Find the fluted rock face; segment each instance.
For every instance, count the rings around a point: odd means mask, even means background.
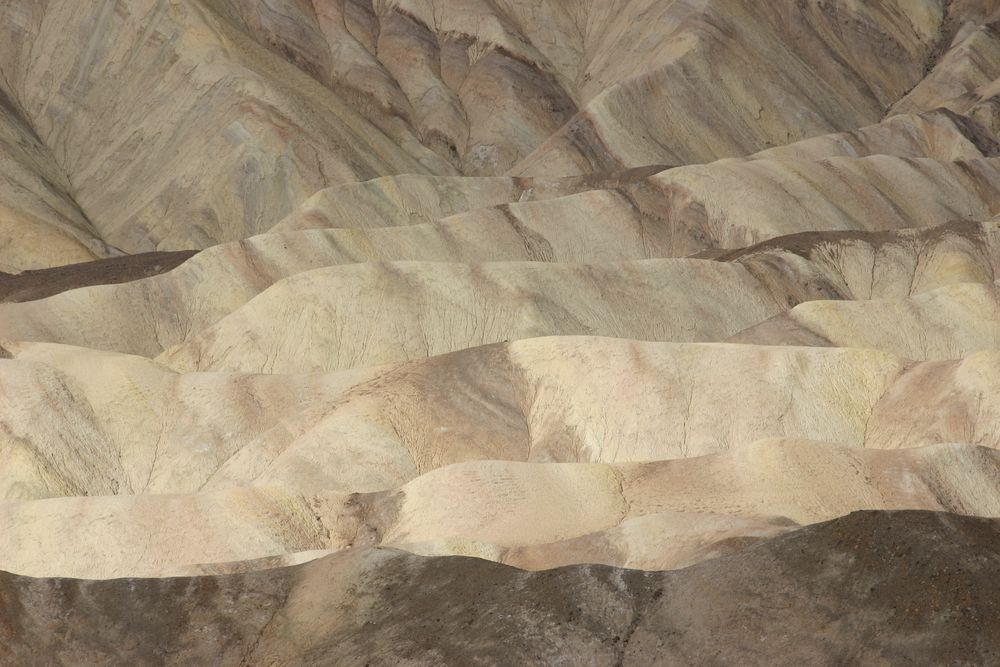
[[[1000,12],[989,0],[809,0],[761,3],[748,0],[6,0],[0,16],[0,664],[696,664],[991,663],[999,651],[995,606],[1000,500]]]

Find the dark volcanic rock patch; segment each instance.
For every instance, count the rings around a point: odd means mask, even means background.
[[[859,512],[753,545],[740,553],[673,572],[644,572],[597,566],[576,566],[532,573],[469,557],[424,558],[390,550],[356,550],[294,567],[225,576],[97,581],[34,579],[5,574],[0,579],[0,664],[309,664],[316,665],[463,664],[731,664],[788,665],[817,664],[989,664],[1000,654],[1000,521],[926,512]]]
[[[0,302],[24,302],[43,298],[76,288],[98,285],[123,283],[160,274],[169,271],[193,256],[196,251],[171,251],[143,253],[37,270],[30,270],[17,274],[0,273]]]

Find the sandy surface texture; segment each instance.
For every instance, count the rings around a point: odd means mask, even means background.
[[[1000,8],[991,0],[0,0],[0,665],[610,665],[993,664],[1000,658],[996,610],[1000,507]]]

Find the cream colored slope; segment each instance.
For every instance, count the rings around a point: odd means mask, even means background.
[[[460,214],[451,219],[478,220],[495,224],[510,216],[529,226],[564,227],[593,210],[603,219],[640,228],[651,242],[676,257],[711,249],[744,247],[780,236],[808,231],[887,231],[940,225],[955,220],[986,220],[1000,210],[1000,159],[977,159],[966,162],[946,162],[878,155],[863,158],[840,157],[818,160],[779,159],[727,160],[670,169],[612,191],[594,190],[545,201],[512,204],[499,210],[481,209]]]
[[[396,366],[314,376],[266,376],[199,373],[176,376],[142,359],[46,344],[7,344],[16,359],[1,362],[0,389],[5,466],[0,475],[4,499],[115,493],[180,493],[255,485],[295,492],[376,491],[394,487],[441,466],[472,460],[619,462],[688,457],[727,451],[741,443],[769,437],[804,438],[879,448],[958,441],[1000,448],[997,436],[1000,356],[983,353],[962,361],[913,365],[874,350],[699,344],[639,343],[614,339],[552,338],[479,348]],[[923,405],[921,426],[913,420],[913,404]]]
[[[13,101],[0,88],[0,271],[10,272],[92,260],[116,253],[99,239],[98,233],[73,200],[71,185],[51,154],[24,119]]]
[[[456,219],[439,223],[363,230],[332,229],[268,234],[207,249],[167,274],[123,284],[80,289],[20,306],[0,305],[0,335],[10,339],[47,340],[153,356],[221,320],[278,280],[315,268],[381,260],[403,260],[478,263],[504,261],[609,262],[670,256],[669,248],[640,226],[587,215],[562,224],[546,224],[544,220],[521,223],[513,217],[496,221]]]
[[[985,159],[954,163],[881,156],[856,159],[841,157],[818,161],[768,160],[739,161],[733,160],[673,169],[650,177],[648,187],[659,194],[650,198],[648,209],[656,210],[668,196],[667,214],[680,218],[675,224],[693,236],[692,251],[707,247],[739,248],[777,236],[807,231],[861,230],[880,231],[938,225],[955,219],[986,220],[1000,207],[1000,159]],[[645,206],[641,195],[634,195],[640,210]]]
[[[391,173],[453,173],[450,166],[411,137],[391,140],[329,90],[291,64],[255,43],[243,32],[206,9],[200,1],[135,0],[125,3],[109,0],[81,3],[74,0],[15,0],[0,7],[0,59],[6,75],[3,86],[73,183],[75,199],[97,226],[104,241],[127,251],[198,248],[264,231],[321,187]]]
[[[584,6],[573,10],[559,2],[497,3],[486,0],[461,0],[448,3],[402,0],[374,3],[341,2],[303,3],[292,0],[271,0],[265,4],[248,0],[206,0],[207,5],[227,9],[231,17],[247,27],[257,40],[293,62],[339,94],[391,136],[408,127],[427,145],[466,174],[499,174],[557,130],[577,109],[571,92],[574,87],[542,51],[580,61],[581,55],[577,46],[581,25],[569,15],[588,12]]]
[[[780,262],[750,259],[737,263],[674,259],[612,264],[493,263],[477,265],[404,262],[339,266],[302,273],[278,282],[223,319],[163,353],[158,359],[178,370],[233,370],[282,373],[357,367],[425,357],[494,342],[546,335],[593,335],[668,341],[710,341],[723,339],[803,301],[844,296],[845,292],[802,257],[784,252]],[[11,338],[36,337],[13,323],[4,335]]]
[[[362,37],[364,21],[342,17],[340,30],[335,6],[326,14],[286,4],[262,8],[237,2],[235,16],[218,2],[140,0],[119,8],[111,2],[94,3],[84,12],[68,0],[41,4],[18,0],[4,7],[5,45],[0,59],[9,65],[5,87],[54,156],[59,169],[72,177],[76,199],[98,225],[105,240],[130,251],[154,248],[198,247],[263,231],[310,194],[328,184],[400,171],[452,173],[449,137],[461,136],[463,119],[441,116],[454,83],[431,87],[445,99],[420,88],[419,102],[397,96],[396,83],[404,88],[435,73],[403,56],[430,27],[451,40],[448,25],[461,26],[483,44],[473,62],[459,63],[470,46],[452,42],[456,78],[464,80],[458,97],[480,109],[466,157],[483,167],[516,143],[520,149],[539,140],[536,130],[564,113],[548,103],[563,95],[592,99],[639,63],[653,70],[676,55],[665,30],[639,48],[629,35],[634,28],[624,19],[648,8],[632,1],[606,16],[607,8],[569,10],[554,6],[545,8],[542,26],[532,27],[525,17],[539,18],[538,8],[508,6],[496,17],[494,5],[427,13],[424,5],[405,8],[385,4],[376,20],[388,20],[393,28]],[[335,64],[356,74],[377,70],[389,76],[373,85],[395,100],[372,103],[354,97],[360,80],[346,83],[285,61]],[[554,91],[542,109],[525,110],[520,120],[541,119],[542,126],[517,122],[501,128],[509,114],[497,112],[497,104],[521,104],[522,95],[510,95],[496,75],[519,90],[530,84]],[[666,22],[687,35],[688,22],[729,21],[738,3],[720,1],[709,7],[704,17],[688,16],[671,3],[657,4]],[[414,118],[416,132],[392,118],[409,104],[430,106]],[[596,51],[581,60],[574,42],[580,38]],[[776,18],[755,16],[745,34]],[[370,61],[373,50],[404,69]],[[388,117],[378,130],[363,117],[379,117],[384,110]],[[570,40],[554,47],[549,29]],[[442,159],[418,143],[418,139],[435,149],[447,148]],[[829,17],[812,15],[805,22],[826,25]],[[891,27],[896,18],[879,15],[876,22]],[[592,24],[584,36],[572,34],[583,24]],[[749,121],[743,110],[730,127]],[[879,80],[882,69],[865,74]],[[329,51],[333,33],[338,52]]]
[[[0,528],[11,547],[0,554],[0,568],[19,574],[95,578],[167,575],[189,570],[194,564],[263,558],[290,552],[379,544],[433,543],[484,557],[484,542],[500,553],[507,548],[549,544],[616,528],[629,519],[667,512],[705,512],[707,527],[717,523],[717,514],[748,518],[787,516],[801,523],[817,522],[866,508],[943,510],[975,515],[994,515],[1000,511],[997,452],[963,445],[943,445],[923,449],[885,452],[845,449],[826,443],[770,439],[715,457],[622,466],[478,462],[444,468],[419,478],[392,494],[365,497],[324,494],[308,497],[261,489],[183,495],[71,498],[0,504]],[[549,545],[556,562],[569,555]],[[608,558],[607,549],[594,548],[594,559]]]
[[[441,218],[471,209],[498,205],[540,196],[554,196],[575,190],[559,181],[544,181],[503,177],[436,177],[407,174],[383,177],[375,180],[323,189],[308,199],[291,214],[273,227],[272,231],[287,231],[321,228],[367,229],[434,222]]]
[[[25,573],[93,574],[96,578],[113,578],[146,572],[155,576],[168,575],[180,564],[201,560],[236,560],[311,549],[327,542],[324,526],[312,512],[309,499],[296,495],[257,489],[240,489],[212,494],[77,497],[0,505],[8,564]],[[75,556],[66,555],[37,558],[52,548],[73,548]],[[26,562],[30,557],[37,560],[33,567]],[[64,536],[56,537],[50,531],[60,531]],[[70,559],[79,561],[77,565],[69,566]]]
[[[892,113],[908,113],[945,107],[961,113],[969,112],[976,104],[992,95],[988,91],[992,84],[1000,78],[1000,37],[997,21],[1000,17],[1000,13],[994,12],[993,20],[981,24],[969,23],[962,26],[955,36],[953,42],[930,73],[905,96],[893,105]]]
[[[575,214],[560,219],[557,204],[574,199],[552,200],[548,209],[530,212],[525,203],[472,216],[459,215],[439,223],[370,230],[319,230],[261,235],[239,243],[224,244],[205,250],[167,274],[124,284],[78,289],[31,303],[0,305],[0,338],[49,341],[153,356],[216,323],[281,278],[320,267],[375,259],[478,262],[507,260],[610,261],[669,255],[676,240],[666,223],[643,217],[615,217],[612,210],[626,200],[620,195],[607,193],[600,208],[593,199],[579,199]],[[817,285],[816,298],[897,298],[958,282],[993,282],[1000,273],[1000,222],[952,223],[941,227],[883,233],[820,233],[780,237],[758,246],[723,254],[720,259],[744,264],[757,276],[773,276],[779,290],[803,281]]]
[[[873,95],[884,106],[906,90],[898,82],[919,74],[920,51],[927,49],[939,15],[901,3],[902,19],[889,11],[801,12],[800,25],[791,25],[788,17],[760,11],[749,2],[674,3],[667,0],[584,3],[465,0],[449,3],[397,0],[371,6],[336,3],[304,6],[291,0],[273,0],[267,4],[213,0],[207,3],[225,13],[264,46],[287,57],[361,111],[392,137],[409,124],[423,142],[466,174],[501,173],[557,132],[584,103],[601,110],[629,95],[634,105],[600,127],[612,133],[618,128],[634,145],[681,142],[704,161],[708,146],[731,155],[752,152],[744,147],[782,144],[805,123],[814,135],[827,129],[853,127],[880,119]],[[722,88],[695,116],[691,86],[680,75],[683,71],[704,84],[700,97]],[[658,123],[661,84],[674,101],[674,118]],[[769,96],[749,92],[740,77],[751,67]],[[817,44],[796,37],[813,29],[826,37],[817,50]],[[684,140],[676,130],[687,122],[703,130]],[[840,19],[871,27],[845,33],[836,26]],[[878,65],[857,55],[881,46]],[[599,157],[601,137],[574,137],[569,142],[594,141]],[[911,54],[892,53],[894,35]],[[817,68],[827,85],[818,85],[808,68]],[[597,157],[590,172],[609,168]],[[906,20],[921,24],[916,36]],[[794,117],[783,105],[799,108]],[[715,118],[703,111],[715,105]],[[721,30],[730,41],[714,38]],[[830,67],[831,56],[843,65]]]
[[[955,162],[878,155],[861,158],[722,160],[708,164],[673,168],[613,190],[594,190],[544,201],[512,204],[498,209],[476,209],[450,218],[482,224],[506,224],[511,217],[532,228],[564,228],[588,214],[642,230],[647,241],[671,256],[681,256],[709,249],[744,247],[780,236],[807,231],[886,231],[939,225],[955,220],[989,220],[1000,208],[1000,160],[994,158]]]
[[[669,0],[627,0],[603,3],[525,2],[391,0],[371,6],[354,3],[301,4],[292,0],[272,0],[265,4],[244,0],[205,0],[265,47],[284,57],[334,91],[393,138],[410,126],[423,143],[466,174],[499,174],[540,145],[584,105],[585,109],[560,139],[589,158],[591,166],[575,173],[606,170],[619,147],[640,155],[697,156],[698,161],[788,142],[791,135],[808,136],[878,121],[883,110],[922,77],[922,64],[936,44],[945,13],[934,3],[895,2],[875,8],[801,9],[796,13],[762,11],[749,1],[673,2]],[[755,72],[755,91],[746,88],[748,70]],[[633,158],[634,165],[663,161]],[[967,8],[956,8],[953,15],[971,15]]]
[[[1000,300],[996,283],[988,285],[976,284],[958,284],[940,288],[905,300],[841,301],[817,301],[801,304],[788,312],[730,338],[734,342],[761,344],[787,344],[798,345],[810,340],[826,345],[881,349],[912,360],[932,360],[962,358],[978,351],[1000,348]]]
[[[883,233],[831,232],[810,232],[779,237],[748,248],[718,255],[720,261],[754,261],[763,263],[780,261],[782,253],[790,252],[805,258],[842,293],[856,299],[900,299],[946,286],[961,283],[993,283],[1000,275],[1000,222],[993,220],[982,223],[955,221],[944,225]]]
[[[567,175],[617,167],[655,163],[686,164],[751,153],[804,138],[879,122],[885,109],[921,80],[944,17],[942,4],[934,1],[799,5],[791,13],[785,6],[740,0],[712,0],[700,3],[680,2],[658,6],[633,29],[667,38],[657,60],[605,86],[601,93],[589,100],[566,126],[509,172],[520,175]]]
[[[382,374],[376,369],[319,376],[238,376],[222,374],[176,375],[143,358],[63,346],[7,343],[12,359],[0,360],[0,451],[5,462],[0,475],[0,496],[7,499],[34,498],[61,495],[130,494],[197,490],[235,453],[275,426],[318,421],[347,389]],[[395,476],[387,484],[399,483]]]
[[[443,540],[458,548],[464,539],[510,546],[541,544],[610,528],[632,518],[663,512],[704,512],[750,518],[782,515],[800,523],[818,522],[862,508],[932,508],[971,514],[994,514],[1000,510],[1000,494],[996,489],[1000,452],[952,444],[890,452],[851,449],[814,441],[762,440],[721,455],[682,460],[612,466],[481,462],[445,467],[410,482],[396,495],[375,499],[368,528],[386,544]]]
[[[809,138],[768,149],[751,155],[746,159],[773,159],[816,160],[840,156],[847,157],[866,157],[874,155],[890,155],[902,158],[929,158],[942,161],[963,161],[996,155],[994,145],[984,138],[983,128],[970,119],[944,109],[935,109],[918,113],[893,115],[878,123],[843,132]]]
[[[369,182],[327,189],[317,193],[271,231],[334,227],[364,228],[431,222],[454,215],[449,221],[484,227],[505,226],[515,220],[549,236],[554,229],[570,229],[581,221],[601,220],[617,226],[635,227],[661,252],[678,256],[702,249],[710,239],[702,221],[691,219],[699,204],[684,201],[684,193],[674,193],[669,173],[652,180],[657,166],[609,177],[598,175],[557,180],[485,178],[437,178],[422,176],[386,177]],[[945,161],[978,159],[985,155],[973,142],[977,137],[969,130],[969,120],[942,111],[915,116],[896,116],[880,124],[846,133],[827,135],[758,153],[749,159],[788,160],[820,160],[838,156],[855,158],[883,154],[907,158],[932,158]],[[877,183],[854,185],[859,192],[878,187]],[[847,222],[852,227],[862,225],[857,214]],[[777,206],[767,215],[778,216],[782,210]],[[523,203],[556,197],[548,203]],[[590,191],[566,197],[579,189]],[[724,160],[718,168],[731,169]],[[672,205],[675,198],[683,205]]]
[[[405,224],[446,213],[467,224],[489,226],[508,223],[511,216],[530,227],[557,228],[571,226],[581,218],[600,216],[617,224],[637,227],[674,257],[710,248],[735,248],[780,235],[811,230],[887,230],[936,225],[956,219],[988,219],[1000,208],[996,195],[999,160],[982,158],[983,153],[955,126],[967,121],[943,113],[914,117],[898,117],[853,134],[825,136],[757,154],[749,160],[723,160],[705,165],[674,168],[652,175],[639,172],[612,182],[593,176],[590,180],[524,181],[517,188],[524,196],[505,195],[508,205],[471,195],[478,185],[462,186],[462,179],[390,179],[321,192],[274,229],[279,230],[334,226],[364,227]],[[953,144],[956,162],[926,158]],[[501,191],[509,187],[500,179],[472,179],[473,184],[484,183]],[[456,198],[471,210],[449,212]]]
[[[236,376],[216,374],[172,375],[141,359],[42,344],[8,345],[17,360],[3,362],[4,431],[18,437],[6,454],[12,462],[2,473],[6,499],[78,494],[187,492],[255,483],[295,490],[371,491],[395,486],[437,467],[464,460],[487,459],[578,461],[623,461],[687,456],[723,450],[742,440],[786,434],[861,444],[865,422],[875,402],[901,368],[891,357],[870,352],[717,346],[636,344],[608,339],[547,339],[457,353],[395,368],[318,376]],[[736,368],[753,389],[736,388],[728,377]],[[734,407],[733,402],[745,392],[754,398]],[[68,457],[75,465],[59,466]]]
[[[742,265],[698,260],[649,260],[640,262],[585,265],[530,263],[499,263],[476,265],[407,262],[349,265],[301,273],[277,283],[221,321],[160,355],[157,360],[178,370],[230,370],[273,373],[302,372],[350,368],[417,359],[484,344],[548,335],[592,335],[666,341],[718,341],[784,310],[789,305],[822,295],[825,284],[785,284],[776,270],[756,276]]]
[[[450,463],[478,459],[616,462],[685,457],[725,451],[739,443],[767,437],[798,437],[885,448],[958,441],[1000,448],[995,428],[1000,416],[994,405],[1000,386],[988,378],[1000,372],[996,353],[976,355],[965,361],[916,366],[903,376],[905,389],[896,389],[905,362],[876,351],[708,345],[636,343],[621,340],[568,338],[531,340],[446,355],[395,369],[347,394],[337,407],[311,423],[281,425],[249,444],[222,466],[204,488],[222,488],[253,483],[292,488],[370,490],[385,488],[385,479],[402,480]],[[926,426],[915,429],[909,397],[918,402],[933,387],[933,409],[925,409]],[[927,387],[909,381],[920,377]]]
[[[481,208],[568,195],[583,190],[601,190],[621,188],[665,169],[652,166],[616,175],[593,174],[563,179],[492,177],[436,177],[416,175],[389,176],[361,183],[343,185],[320,190],[271,230],[284,231],[318,228],[368,228],[434,222],[441,218]],[[916,115],[896,115],[878,124],[851,131],[812,138],[752,154],[748,159],[791,160],[819,160],[837,157],[868,157],[879,154],[907,158],[927,158],[943,161],[974,160],[988,155],[979,147],[970,120],[943,110]]]
[[[442,218],[475,209],[531,200],[548,199],[591,189],[611,189],[642,179],[667,167],[652,165],[616,173],[594,174],[561,179],[500,177],[441,177],[409,174],[382,177],[374,180],[323,189],[304,202],[292,213],[273,227],[271,231],[290,231],[321,228],[371,229],[435,222]]]
[[[696,455],[728,449],[734,442],[782,434],[862,444],[864,426],[872,407],[901,367],[893,358],[872,352],[693,345],[638,344],[610,339],[543,339],[466,351],[391,368],[313,376],[174,375],[143,359],[44,344],[7,344],[15,360],[2,362],[3,432],[9,435],[2,485],[5,499],[119,493],[177,493],[255,483],[295,490],[373,491],[399,485],[419,474],[457,461],[483,459],[578,461],[626,461]],[[732,385],[733,371],[748,379],[751,390]],[[735,407],[734,401],[745,393],[752,397]]]
[[[912,446],[948,441],[959,441],[995,448],[1000,447],[1000,431],[993,422],[1000,416],[1000,356],[995,352],[981,352],[961,361],[942,361],[917,364],[897,379],[874,408],[866,429],[866,445],[875,448],[895,448],[900,446],[902,432],[906,430],[912,433]]]
[[[768,437],[806,438],[879,448],[961,441],[988,447],[1000,447],[996,425],[1000,419],[1000,355],[982,352],[965,360],[912,365],[878,351],[714,345],[640,343],[610,339],[561,338],[531,340],[465,351],[403,366],[348,394],[340,407],[305,428],[283,425],[250,444],[222,466],[205,488],[219,488],[252,483],[287,487],[372,489],[390,475],[405,480],[413,467],[421,473],[454,462],[475,459],[614,462],[686,457],[725,451],[740,443]],[[913,420],[913,405],[922,405],[921,422]]]
[[[1000,64],[1000,13],[994,2],[984,2],[969,12],[959,11],[968,18],[955,21],[954,37],[930,73],[911,91],[892,107],[891,113],[905,113],[942,107],[966,114],[980,123],[988,132],[987,136],[995,141],[1000,135]]]

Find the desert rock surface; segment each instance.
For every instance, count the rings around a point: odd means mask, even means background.
[[[1000,143],[1000,6],[991,0],[798,1],[696,0],[8,0],[0,3],[0,665],[873,664],[993,664],[1000,652]]]

